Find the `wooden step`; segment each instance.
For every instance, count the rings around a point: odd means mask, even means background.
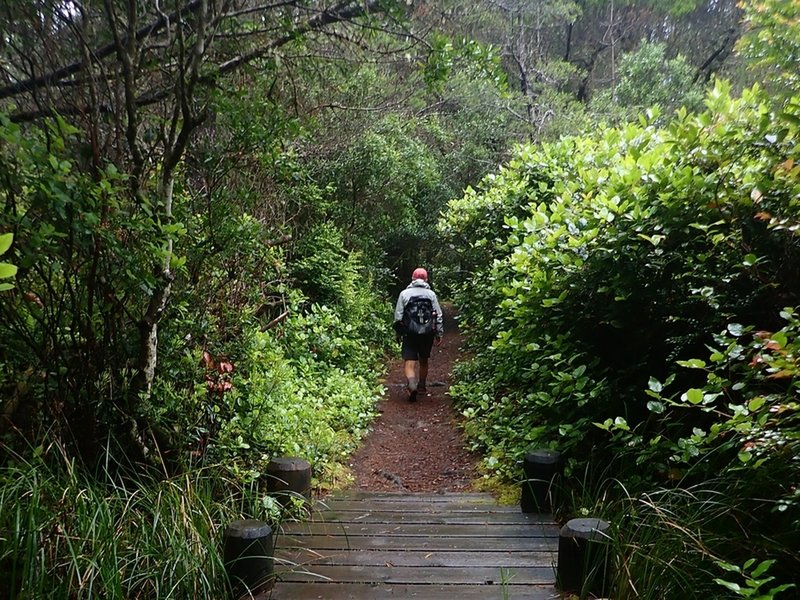
[[[257,600],[383,600],[389,598],[393,599],[440,600],[555,600],[561,598],[552,586],[512,586],[490,585],[437,585],[415,584],[407,585],[373,584],[302,583],[304,584],[278,584],[270,595],[259,596]]]
[[[275,570],[278,579],[273,589],[258,599],[289,600],[320,598],[327,600],[397,598],[439,599],[450,598],[460,600],[502,598],[536,600],[559,597],[554,587],[558,539],[558,529],[549,515],[522,514],[517,507],[499,506],[489,494],[438,494],[370,493],[357,491],[342,494],[317,502],[309,522],[285,523],[277,536]]]

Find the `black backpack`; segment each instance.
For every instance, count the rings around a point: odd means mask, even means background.
[[[403,320],[404,329],[406,333],[422,335],[433,333],[436,328],[436,315],[431,298],[424,296],[413,296],[408,301],[404,309]]]

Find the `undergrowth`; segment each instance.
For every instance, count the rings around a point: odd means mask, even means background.
[[[257,518],[271,523],[277,531],[281,511],[257,484],[244,486],[219,468],[201,468],[173,477],[134,475],[121,465],[109,463],[94,475],[70,458],[58,444],[37,447],[29,458],[11,457],[0,470],[0,579],[5,581],[0,598],[105,599],[150,599],[223,598],[228,592],[221,550],[222,532],[229,522],[244,518]]]

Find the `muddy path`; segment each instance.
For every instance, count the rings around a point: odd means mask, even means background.
[[[466,451],[462,433],[458,425],[458,416],[448,396],[452,367],[459,354],[461,340],[451,306],[445,304],[445,333],[442,344],[434,348],[430,359],[427,394],[421,394],[415,403],[408,402],[402,361],[399,356],[399,347],[385,379],[386,395],[378,406],[379,414],[361,448],[351,457],[350,465],[355,477],[354,488],[371,491],[456,492],[471,489],[473,480],[477,477],[476,467],[479,457]]]

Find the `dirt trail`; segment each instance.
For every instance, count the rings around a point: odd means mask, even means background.
[[[468,490],[477,475],[476,468],[478,457],[465,451],[462,433],[457,424],[458,415],[452,406],[448,395],[452,366],[459,353],[461,341],[453,315],[453,307],[445,304],[445,333],[442,345],[434,348],[429,364],[428,389],[427,395],[421,393],[416,403],[408,402],[399,348],[384,383],[388,392],[378,406],[379,416],[373,424],[372,430],[361,447],[351,458],[351,467],[356,479],[354,488],[372,491],[450,492]]]

